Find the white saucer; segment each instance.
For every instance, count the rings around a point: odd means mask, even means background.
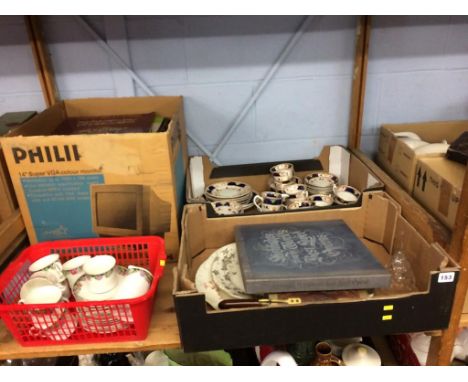
[[[243,197],[252,192],[251,186],[245,183],[239,182],[231,181],[229,182],[221,182],[212,184],[207,187],[205,191],[205,195],[209,198],[217,200],[222,199],[235,199]]]
[[[118,290],[118,286],[127,273],[128,269],[122,266],[117,266],[117,272],[118,282],[114,288],[104,293],[95,293],[89,290],[89,283],[90,275],[84,275],[77,280],[73,288],[72,292],[77,302],[78,301],[98,301],[111,300],[114,295]]]

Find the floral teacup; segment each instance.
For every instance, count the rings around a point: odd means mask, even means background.
[[[287,182],[291,180],[293,178],[294,174],[294,168],[293,164],[289,163],[282,163],[274,166],[270,168],[270,172],[277,183],[278,182]]]
[[[113,256],[107,255],[98,255],[88,260],[83,267],[84,272],[89,276],[89,290],[98,294],[108,292],[117,286],[118,280],[118,276],[116,270],[116,260]]]
[[[72,259],[63,264],[63,272],[68,281],[71,289],[76,282],[81,276],[85,274],[85,272],[83,268],[85,263],[91,259],[91,256],[87,255],[82,255],[84,256],[79,256]]]
[[[29,270],[31,273],[40,272],[38,271],[49,273],[54,277],[60,282],[62,282],[66,279],[62,272],[62,265],[60,261],[60,257],[59,254],[49,254],[49,255],[42,257],[34,262],[29,266]]]
[[[226,215],[236,215],[241,214],[244,212],[242,204],[236,201],[230,200],[226,201],[222,201],[212,202],[211,205],[216,213],[216,214],[221,216]]]

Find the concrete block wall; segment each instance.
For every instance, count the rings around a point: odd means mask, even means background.
[[[411,16],[385,17],[372,17],[372,27],[364,112],[362,145],[364,150],[372,155],[377,149],[379,128],[384,123],[398,123],[468,119],[468,16]]]
[[[93,26],[127,62],[157,95],[184,95],[187,128],[212,151],[301,22],[301,16],[216,17],[134,16],[123,17],[87,17]],[[302,158],[317,155],[324,144],[347,144],[355,37],[356,17],[342,16],[319,17],[301,39],[218,157],[226,164]],[[363,148],[370,153],[376,150],[378,129],[381,123],[468,118],[468,18],[448,17],[373,17],[364,121]],[[73,17],[51,16],[42,18],[45,36],[51,54],[61,98],[101,97],[145,95],[96,43]],[[41,110],[44,106],[22,17],[0,17],[0,112],[30,109]],[[190,155],[201,153],[195,145],[189,144]]]
[[[24,25],[23,17],[17,16],[0,16],[0,114],[10,111],[23,110],[42,110],[45,106],[40,85],[37,79],[33,57],[29,43],[27,32]]]

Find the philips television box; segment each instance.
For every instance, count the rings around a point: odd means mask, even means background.
[[[166,252],[169,257],[176,255],[179,247],[179,221],[184,202],[185,176],[187,166],[186,141],[182,103],[182,97],[136,97],[65,100],[45,110],[34,118],[9,132],[1,141],[2,146],[19,205],[31,243],[72,238],[158,234],[163,234],[166,244]],[[171,121],[164,128],[160,128],[162,118]]]
[[[91,202],[92,222],[93,232],[100,236],[132,236],[153,235],[163,233],[169,230],[170,212],[170,205],[158,199],[151,187],[142,185],[134,185],[125,184],[121,185],[91,185]]]

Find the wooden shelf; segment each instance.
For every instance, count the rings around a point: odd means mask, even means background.
[[[91,354],[140,351],[174,348],[181,348],[178,328],[175,311],[173,305],[172,293],[173,275],[172,269],[174,265],[169,264],[166,268],[159,285],[148,335],[147,339],[140,341],[104,343],[64,345],[37,347],[24,347],[17,343],[3,323],[0,320],[0,359],[9,359],[64,356],[84,354]]]
[[[465,313],[461,315],[460,324],[459,322],[459,327],[461,327],[468,328],[468,313]]]

